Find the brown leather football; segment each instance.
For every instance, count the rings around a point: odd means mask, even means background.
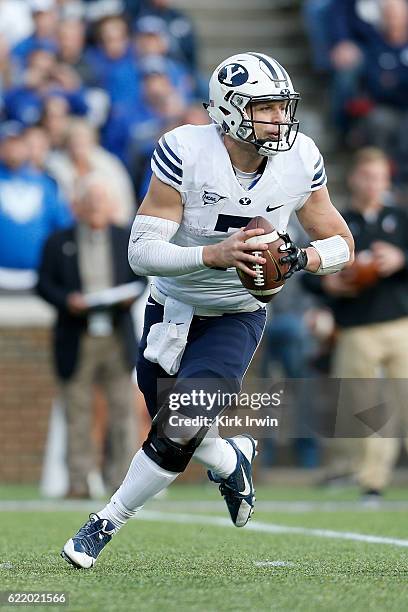
[[[373,286],[378,282],[379,278],[378,270],[374,258],[372,251],[368,249],[358,252],[355,256],[354,262],[350,268],[339,273],[348,281],[354,285],[355,285],[356,289],[360,291]]]
[[[237,269],[239,277],[244,287],[258,300],[265,303],[271,301],[281,289],[285,282],[283,275],[289,270],[289,264],[283,264],[279,263],[279,259],[285,256],[278,249],[284,242],[270,222],[261,216],[257,216],[250,221],[244,229],[247,230],[258,228],[264,229],[264,234],[250,238],[246,242],[254,245],[254,250],[250,252],[266,258],[266,264],[247,264],[257,273],[257,277],[252,277],[241,270]],[[256,244],[268,244],[268,251],[256,251]]]

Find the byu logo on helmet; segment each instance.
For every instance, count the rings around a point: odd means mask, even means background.
[[[221,69],[218,75],[219,82],[231,87],[235,87],[243,84],[247,82],[249,76],[247,69],[243,66],[236,63],[228,64]]]

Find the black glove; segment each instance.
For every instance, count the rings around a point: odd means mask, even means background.
[[[278,235],[284,240],[285,244],[279,247],[279,251],[285,254],[279,261],[282,264],[289,263],[290,265],[289,270],[283,275],[284,281],[291,277],[294,273],[303,269],[307,266],[308,258],[306,250],[299,247],[291,241],[289,236],[287,233]]]

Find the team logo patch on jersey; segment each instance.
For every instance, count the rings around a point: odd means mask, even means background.
[[[220,200],[225,199],[226,199],[226,196],[221,196],[214,192],[204,191],[202,195],[203,205],[212,205],[217,204]]]
[[[251,204],[251,199],[247,197],[244,197],[239,200],[239,204],[243,205],[247,205]]]
[[[249,76],[248,72],[246,68],[240,64],[236,63],[228,64],[221,69],[218,74],[218,78],[219,82],[226,85],[230,87],[236,87],[241,85],[247,82]]]

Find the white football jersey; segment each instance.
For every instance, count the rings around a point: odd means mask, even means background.
[[[153,172],[162,181],[172,186],[180,192],[184,208],[181,224],[171,242],[181,246],[209,245],[219,242],[247,224],[254,216],[263,216],[280,232],[285,232],[290,215],[301,208],[313,191],[322,187],[327,181],[323,159],[313,140],[300,132],[292,149],[267,159],[266,166],[261,176],[246,190],[240,183],[235,174],[219,128],[214,124],[202,126],[185,125],[170,131],[159,140],[151,162]],[[250,311],[256,310],[261,304],[242,286],[235,268],[224,270],[207,268],[190,274],[168,277],[156,277],[153,282],[161,292],[189,304],[225,312]]]

